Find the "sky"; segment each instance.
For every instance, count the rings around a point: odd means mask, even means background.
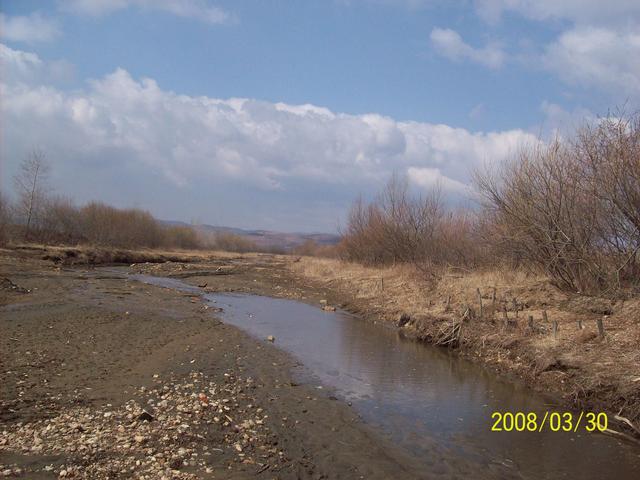
[[[452,206],[472,202],[469,181],[474,170],[510,159],[521,147],[538,143],[557,133],[564,134],[617,108],[634,111],[640,106],[640,1],[634,0],[275,0],[69,0],[52,1],[0,0],[0,189],[12,196],[12,178],[22,160],[35,148],[45,151],[51,167],[50,188],[80,203],[98,199],[116,206],[145,208],[159,218],[237,227],[306,232],[335,232],[344,222],[345,214],[356,196],[372,197],[394,172],[406,176],[412,189],[419,194],[439,186]]]

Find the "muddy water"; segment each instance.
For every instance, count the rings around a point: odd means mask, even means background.
[[[299,374],[302,380],[333,392],[338,397],[351,403],[368,423],[377,427],[382,434],[423,460],[425,477],[436,476],[467,478],[519,478],[534,479],[549,478],[615,479],[640,478],[640,449],[619,442],[607,436],[585,433],[491,432],[491,413],[495,411],[526,412],[543,412],[554,407],[528,389],[499,379],[481,367],[455,357],[443,350],[403,339],[394,331],[342,312],[324,312],[320,308],[299,302],[251,295],[205,294],[205,300],[223,309],[222,319],[261,340],[272,334],[276,338],[275,345],[289,352],[303,364]],[[137,280],[196,293],[200,290],[176,280],[137,276]]]

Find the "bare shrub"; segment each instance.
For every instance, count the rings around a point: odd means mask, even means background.
[[[241,253],[258,251],[258,249],[254,242],[237,234],[229,233],[218,233],[215,237],[215,247],[221,250]]]
[[[291,252],[296,255],[321,257],[330,258],[338,258],[338,252],[335,245],[321,245],[311,239],[309,239],[292,249]]]
[[[394,175],[381,194],[373,202],[366,204],[360,197],[353,205],[348,216],[347,223],[339,249],[343,258],[369,265],[387,265],[399,263],[412,263],[427,275],[434,275],[440,267],[449,265],[470,267],[477,262],[477,249],[473,247],[474,239],[474,216],[467,212],[445,212],[440,190],[435,189],[422,198],[409,195],[407,181]]]
[[[85,235],[88,242],[93,244],[120,247],[144,247],[155,248],[162,245],[162,228],[159,222],[148,212],[136,209],[128,209],[122,210],[97,202],[92,202],[80,209]]]
[[[556,140],[549,145],[523,149],[515,160],[503,166],[501,170],[492,174],[476,176],[476,185],[486,201],[484,206],[492,212],[498,234],[497,238],[505,253],[537,265],[561,286],[575,290],[583,290],[600,285],[603,281],[603,269],[602,260],[593,247],[597,233],[594,224],[597,214],[581,184],[581,173],[577,167],[572,151],[562,142]]]
[[[629,117],[622,115],[617,117],[608,117],[593,125],[587,125],[580,130],[573,144],[585,182],[591,194],[598,204],[598,229],[599,239],[598,246],[608,257],[612,263],[609,281],[613,287],[640,283],[640,115]]]
[[[165,227],[163,234],[163,243],[171,247],[175,247],[183,249],[196,249],[201,248],[202,244],[198,235],[198,234],[194,228],[187,226],[172,226],[168,227]]]
[[[499,170],[476,175],[476,184],[485,201],[486,237],[500,253],[513,259],[514,263],[540,267],[560,287],[576,291],[593,293],[614,290],[623,286],[637,285],[640,281],[640,157],[640,130],[638,119],[608,118],[581,129],[573,140],[554,140],[549,145],[521,150],[519,156]]]
[[[76,244],[81,243],[86,239],[85,228],[82,216],[79,210],[70,199],[59,196],[55,196],[47,199],[44,207],[39,226],[39,239],[46,243],[53,243]]]
[[[10,238],[11,218],[11,207],[7,198],[1,191],[0,194],[0,245],[4,246],[8,243]]]

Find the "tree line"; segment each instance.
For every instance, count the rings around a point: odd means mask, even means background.
[[[394,176],[384,190],[372,201],[356,200],[349,214],[340,247],[341,258],[370,265],[386,265],[396,263],[411,263],[430,276],[436,276],[446,268],[469,269],[508,264],[510,268],[525,268],[545,273],[555,284],[564,289],[589,293],[615,292],[640,286],[640,116],[621,116],[599,119],[578,129],[570,138],[557,137],[549,143],[523,147],[510,161],[474,173],[474,184],[479,208],[453,211],[446,208],[438,188],[422,197],[411,196],[405,179]]]
[[[156,219],[148,211],[134,208],[119,209],[101,202],[92,202],[79,206],[66,197],[55,194],[49,183],[51,166],[42,150],[35,149],[26,156],[14,178],[16,198],[13,203],[4,195],[0,194],[0,244],[27,242],[74,245],[79,244],[124,248],[180,248],[184,249],[219,248],[234,251],[250,251],[254,249],[253,243],[236,235],[226,234],[219,237],[203,234],[196,227],[168,225]]]

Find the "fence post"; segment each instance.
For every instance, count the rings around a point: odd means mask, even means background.
[[[479,304],[479,318],[482,319],[483,317],[483,305],[481,293],[480,288],[477,288],[477,293]]]
[[[578,330],[582,330],[583,328],[582,320],[580,319],[578,319],[577,322],[577,326]]]
[[[514,296],[513,301],[513,306],[515,313],[516,319],[519,315],[518,310],[518,306],[516,298]]]
[[[558,325],[558,323],[555,319],[553,322],[553,331],[554,339],[557,339]]]
[[[534,320],[533,315],[529,315],[528,320],[528,326],[532,331],[534,327]]]
[[[598,318],[596,321],[599,335],[602,339],[604,337],[605,333],[603,322],[603,318]]]
[[[543,310],[543,319],[546,324],[548,322],[548,318],[547,311],[545,310]]]

